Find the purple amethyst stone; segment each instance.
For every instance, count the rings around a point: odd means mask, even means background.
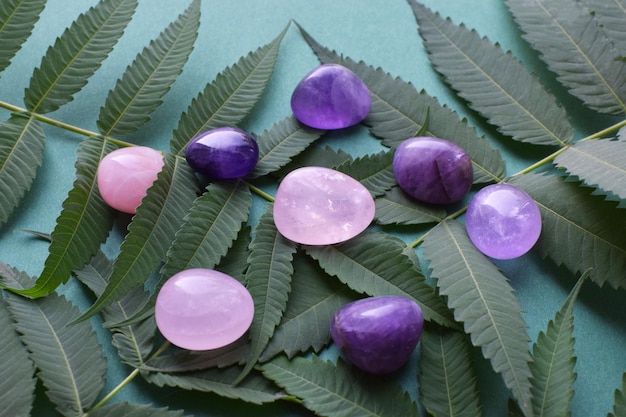
[[[471,159],[461,147],[447,140],[430,137],[415,137],[403,141],[396,149],[393,161],[393,171],[399,187],[416,200],[431,204],[450,204],[462,200],[470,190],[473,179],[473,172]]]
[[[207,131],[195,137],[187,146],[185,152],[186,159],[191,168],[213,179],[227,179],[238,178],[246,175],[254,169],[258,160],[259,148],[254,138],[247,132],[235,127],[222,127]]]
[[[371,97],[367,87],[360,78],[347,68],[337,64],[325,64],[315,69],[305,76],[296,87],[291,98],[291,105],[293,113],[300,122],[314,128],[327,130],[345,128],[359,123],[366,117],[371,108]]]
[[[410,299],[398,296],[378,296],[363,299],[344,305],[335,315],[330,327],[332,339],[345,359],[357,367],[369,373],[376,374],[385,374],[395,371],[405,364],[414,350],[422,333],[424,320],[421,309],[417,303]]]

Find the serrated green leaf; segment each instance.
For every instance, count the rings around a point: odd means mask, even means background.
[[[307,166],[316,166],[330,168],[335,168],[340,165],[354,159],[350,155],[340,149],[334,149],[329,146],[320,146],[314,143],[301,153],[291,162],[276,173],[275,173],[277,177],[282,178],[290,172],[295,169]]]
[[[245,226],[240,232],[232,247],[222,259],[215,269],[226,274],[231,276],[236,279],[241,283],[245,283],[245,273],[248,267],[247,260],[249,256],[249,246],[251,239],[251,230],[249,226]]]
[[[0,225],[5,223],[26,192],[30,188],[35,177],[37,168],[41,166],[45,144],[45,135],[40,123],[33,118],[22,115],[15,114],[0,124],[0,194],[2,198],[0,202]]]
[[[251,194],[247,186],[242,181],[234,181],[214,182],[208,186],[205,193],[194,201],[193,205],[186,216],[167,254],[167,260],[161,272],[162,278],[167,279],[176,273],[186,269],[197,268],[213,269],[233,244],[242,225],[247,220],[251,204]]]
[[[197,182],[193,172],[183,159],[166,154],[163,168],[154,184],[149,189],[129,227],[129,231],[121,246],[121,252],[115,262],[108,286],[104,292],[81,318],[83,320],[93,315],[112,302],[118,300],[132,288],[144,283],[147,279],[165,259],[167,251],[174,239],[175,234],[182,224],[180,214],[189,210],[196,196]]]
[[[113,404],[107,405],[89,413],[89,417],[117,417],[121,416],[128,417],[181,417],[185,414],[180,410],[170,410],[167,408],[156,408],[150,405],[136,404],[122,402]]]
[[[9,66],[11,60],[30,35],[34,26],[39,19],[41,12],[46,4],[46,0],[5,0],[0,3],[0,44],[2,47],[0,50],[0,73]]]
[[[194,0],[186,10],[140,53],[126,70],[122,78],[118,80],[114,89],[110,91],[105,103],[101,109],[97,125],[101,133],[105,136],[122,137],[133,132],[150,120],[150,114],[162,104],[162,98],[169,90],[173,83],[180,74],[192,51],[194,43],[197,37],[200,20],[200,0]]]
[[[598,112],[612,114],[624,114],[626,110],[626,62],[620,59],[619,53],[593,17],[581,4],[573,0],[531,0],[527,1],[507,0],[506,3],[523,32],[523,36],[535,50],[539,52],[542,59],[557,76],[558,80],[575,96],[584,102],[586,106]]]
[[[590,195],[590,189],[582,187],[577,183],[567,182],[561,177],[554,175],[529,174],[512,178],[509,183],[526,191],[538,204],[542,217],[542,233],[535,247],[542,256],[551,258],[555,262],[568,268],[573,273],[582,273],[592,267],[590,278],[599,285],[607,283],[616,288],[626,286],[626,278],[623,273],[626,268],[626,236],[623,232],[626,228],[624,217],[621,212],[615,209],[616,203],[604,201],[603,197]]]
[[[556,166],[566,169],[568,173],[575,176],[591,187],[599,187],[602,191],[613,193],[621,199],[626,200],[626,142],[617,140],[596,140],[592,141],[581,141],[568,148],[555,159]]]
[[[426,320],[435,322],[448,327],[456,327],[450,311],[434,289],[426,284],[424,276],[414,267],[413,263],[404,253],[405,246],[402,241],[389,235],[378,233],[365,233],[344,243],[336,245],[318,246],[304,246],[306,253],[318,261],[320,265],[327,273],[337,276],[339,280],[357,292],[367,294],[371,296],[390,295],[398,295],[414,299],[420,306]]]
[[[271,207],[260,217],[250,246],[249,267],[246,274],[246,285],[254,301],[254,317],[249,332],[249,336],[251,343],[251,351],[244,369],[238,381],[254,367],[273,334],[276,327],[280,322],[286,307],[291,287],[291,279],[293,272],[292,257],[296,250],[296,245],[282,236],[275,227]]]
[[[531,383],[532,403],[535,416],[546,417],[570,416],[570,404],[574,394],[573,385],[576,378],[574,367],[576,360],[574,356],[573,315],[574,304],[582,285],[586,279],[588,273],[584,273],[572,290],[553,320],[549,322],[545,332],[541,331],[537,337],[537,341],[533,346],[532,360],[530,367],[532,374]]]
[[[616,390],[614,396],[614,400],[613,413],[609,413],[609,417],[626,417],[626,373],[624,373],[622,379],[622,385],[621,390]]]
[[[340,359],[336,365],[312,355],[312,359],[296,358],[289,360],[284,357],[279,357],[261,366],[262,373],[284,389],[289,393],[301,399],[305,407],[320,416],[337,417],[372,417],[401,416],[406,417],[419,416],[418,407],[400,385],[390,380],[357,372],[348,366]]]
[[[0,364],[0,375],[12,377],[3,377],[0,382],[0,417],[13,417],[30,415],[35,395],[36,380],[34,376],[35,368],[29,357],[27,350],[20,340],[11,320],[4,300],[0,292],[0,346],[0,357],[5,358]]]
[[[589,8],[593,15],[598,21],[611,40],[622,55],[622,57],[626,57],[626,27],[623,25],[626,18],[626,0],[584,0],[584,2]]]
[[[293,158],[301,153],[325,132],[310,128],[299,123],[293,116],[289,116],[273,125],[270,129],[264,131],[256,138],[259,148],[259,159],[253,171],[249,175],[250,178],[256,178],[276,171],[289,163]]]
[[[432,274],[442,295],[447,297],[448,305],[454,312],[455,319],[464,324],[465,331],[470,335],[473,344],[481,348],[484,357],[490,361],[493,369],[502,376],[506,386],[510,389],[526,415],[531,416],[530,372],[528,364],[530,357],[528,342],[527,326],[521,314],[522,308],[513,294],[513,290],[507,280],[493,264],[473,246],[462,224],[455,221],[444,221],[430,231],[423,244],[424,256],[430,263]]]
[[[248,115],[260,98],[272,74],[276,62],[281,41],[287,29],[286,27],[273,41],[242,58],[234,65],[223,70],[192,102],[185,113],[183,113],[175,130],[170,145],[171,153],[181,155],[189,141],[200,133],[215,128],[225,126],[236,126]]]
[[[427,205],[419,202],[409,197],[398,187],[393,187],[383,195],[375,199],[376,211],[375,217],[378,224],[385,225],[410,225],[430,223],[437,223],[447,216],[445,209],[435,206]]]
[[[565,110],[557,104],[556,99],[541,84],[511,53],[504,53],[498,45],[494,45],[486,38],[481,39],[475,31],[470,31],[463,25],[456,25],[415,1],[410,2],[419,25],[419,31],[434,67],[444,78],[446,82],[466,100],[471,108],[481,114],[502,133],[518,141],[542,145],[554,145],[563,146],[573,138],[574,128],[569,124]]]
[[[389,151],[383,151],[376,154],[366,155],[344,163],[336,167],[336,170],[348,175],[362,183],[370,192],[374,196],[378,196],[382,195],[393,186],[397,184],[393,171],[393,152]]]
[[[261,363],[267,361],[278,354],[284,352],[290,358],[301,352],[305,352],[311,349],[317,353],[330,342],[330,323],[335,312],[345,304],[356,299],[358,295],[326,274],[312,259],[298,252],[294,258],[294,273],[292,277],[292,289],[284,315],[272,338],[260,358]]]
[[[420,339],[420,366],[419,383],[421,403],[433,417],[443,417],[461,416],[468,417],[473,416],[477,417],[482,416],[475,371],[472,365],[472,358],[471,345],[467,337],[464,333],[425,326]]]
[[[474,183],[484,183],[501,180],[505,173],[505,163],[498,151],[494,149],[485,137],[477,135],[475,129],[471,127],[454,112],[423,92],[418,92],[413,85],[390,75],[379,68],[375,69],[361,62],[357,63],[348,58],[344,58],[322,46],[301,28],[300,29],[306,41],[323,63],[339,63],[350,69],[363,80],[368,87],[372,96],[372,108],[365,121],[373,135],[383,139],[383,144],[392,147],[422,131],[425,136],[432,136],[447,139],[461,146],[472,158],[474,178]],[[429,122],[425,132],[423,128],[425,121]]]
[[[102,349],[89,322],[85,322],[70,326],[66,325],[77,318],[80,313],[77,308],[64,298],[53,293],[46,297],[35,300],[30,300],[11,294],[6,300],[17,330],[22,336],[22,340],[31,353],[31,358],[39,370],[38,376],[46,388],[48,397],[55,405],[58,412],[65,416],[83,416],[83,411],[93,405],[104,385],[104,375],[106,371],[106,362],[103,356]]]
[[[34,70],[29,86],[25,91],[25,104],[28,110],[42,114],[51,112],[73,100],[73,95],[82,89],[107,57],[123,33],[125,28],[130,21],[137,5],[137,0],[103,0],[80,16],[64,32],[48,50],[43,58],[40,66]]]

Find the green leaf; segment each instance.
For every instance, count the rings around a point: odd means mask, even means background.
[[[262,373],[284,389],[289,393],[301,399],[305,407],[320,416],[337,417],[382,417],[401,416],[406,417],[419,416],[418,407],[400,385],[388,379],[356,372],[341,360],[335,365],[314,355],[311,359],[295,358],[290,361],[284,357],[279,357],[261,366]]]
[[[117,417],[121,416],[128,417],[181,417],[185,414],[180,410],[170,410],[167,408],[156,408],[149,405],[133,404],[122,402],[105,406],[89,413],[89,417]]]
[[[35,119],[23,115],[13,114],[9,119],[0,124],[0,196],[0,225],[5,223],[26,192],[30,188],[35,177],[37,168],[41,165],[45,146],[45,136],[42,127]]]
[[[594,16],[622,55],[622,57],[626,57],[626,27],[623,25],[626,18],[626,0],[584,0],[584,2],[593,13]]]
[[[541,331],[537,337],[537,341],[533,346],[533,360],[530,364],[532,375],[531,381],[532,403],[535,416],[556,417],[570,415],[570,404],[574,394],[573,385],[576,378],[574,367],[576,360],[574,356],[573,315],[574,304],[582,285],[588,276],[586,272],[577,282],[554,319],[549,322],[545,332]]]
[[[421,403],[431,415],[438,417],[466,416],[482,416],[475,371],[472,365],[472,347],[467,337],[464,333],[426,326],[420,338],[420,366],[419,383]]]
[[[465,331],[470,335],[473,344],[481,348],[484,357],[490,361],[494,371],[501,374],[506,386],[510,389],[527,416],[532,415],[529,377],[530,373],[528,364],[530,357],[528,342],[527,326],[521,314],[522,308],[513,294],[513,290],[506,279],[492,263],[473,246],[462,224],[455,221],[444,221],[430,231],[423,244],[425,258],[429,260],[433,278],[437,279],[437,285],[442,295],[447,297],[449,306],[454,312],[455,319],[464,324]]]
[[[213,269],[227,252],[232,245],[243,223],[247,220],[251,204],[251,195],[247,186],[242,181],[234,181],[215,182],[209,185],[203,195],[195,200],[191,209],[185,217],[182,226],[176,234],[176,238],[167,253],[167,260],[161,272],[162,278],[166,279],[180,271],[193,268],[204,268]]]
[[[393,187],[383,195],[375,199],[376,209],[376,223],[383,225],[390,225],[394,224],[401,225],[410,225],[430,223],[436,223],[442,220],[446,217],[446,211],[442,208],[421,203],[412,198],[408,197],[399,187]]]
[[[614,399],[613,413],[609,413],[609,417],[626,417],[626,373],[624,373],[622,379],[622,386],[621,390],[616,390],[614,395],[615,401]]]
[[[20,340],[11,320],[6,306],[6,302],[0,293],[0,347],[0,357],[5,359],[0,364],[0,375],[11,376],[0,379],[0,413],[0,417],[13,417],[30,415],[35,395],[36,381],[34,377],[34,366],[29,357],[26,349]]]
[[[194,0],[186,10],[140,53],[126,70],[122,78],[118,80],[114,89],[110,91],[104,106],[100,109],[100,113],[97,125],[101,133],[106,136],[122,137],[133,132],[150,120],[150,114],[162,104],[162,98],[169,90],[173,83],[180,74],[192,51],[194,43],[197,37],[200,20],[200,0]]]
[[[318,139],[325,132],[316,130],[300,124],[292,115],[272,125],[270,129],[264,131],[256,138],[259,148],[259,159],[253,171],[249,175],[250,178],[255,178],[263,176],[278,170],[289,163],[293,158],[301,153],[311,144]]]
[[[398,295],[414,299],[420,306],[426,320],[435,322],[448,327],[456,327],[450,312],[441,297],[438,296],[434,288],[426,284],[424,276],[414,267],[413,263],[404,253],[405,246],[402,241],[389,235],[378,233],[366,233],[344,243],[336,245],[318,246],[305,246],[306,253],[318,261],[320,265],[327,273],[337,276],[339,280],[357,292],[367,294],[371,296],[390,295]]]
[[[248,267],[247,260],[249,256],[249,246],[251,239],[251,230],[249,226],[245,226],[240,232],[232,247],[222,259],[215,269],[233,277],[242,283],[245,282],[245,273]]]
[[[260,361],[265,362],[283,351],[290,358],[301,352],[305,352],[311,349],[317,353],[330,342],[330,323],[335,312],[345,304],[356,299],[358,295],[328,275],[309,257],[299,252],[293,257],[294,273],[292,277],[292,289],[284,315],[272,338],[261,356]]]
[[[293,272],[292,258],[296,250],[295,244],[282,236],[276,229],[270,207],[261,217],[257,226],[250,246],[249,267],[246,274],[246,281],[247,287],[254,301],[254,317],[249,332],[249,336],[252,346],[250,355],[238,381],[254,367],[273,334],[276,327],[280,322],[286,307],[291,287],[291,279]]]
[[[335,168],[340,165],[353,159],[350,155],[340,149],[334,149],[329,146],[325,146],[323,147],[314,143],[301,153],[290,163],[278,172],[276,174],[277,177],[283,177],[293,170],[307,166],[316,166],[330,168]]]
[[[616,203],[604,201],[601,196],[591,196],[589,188],[580,187],[578,183],[569,182],[555,175],[528,174],[512,178],[510,183],[526,191],[538,204],[542,217],[542,233],[535,247],[542,256],[550,258],[559,265],[563,265],[575,274],[582,273],[588,269],[593,268],[590,275],[591,280],[600,285],[607,283],[616,288],[626,288],[626,278],[623,273],[626,268],[626,236],[623,232],[626,227],[625,219],[620,211],[615,210]]]
[[[51,112],[73,100],[73,95],[82,89],[111,51],[123,33],[132,16],[137,5],[137,0],[103,0],[80,16],[64,32],[48,50],[39,67],[34,70],[29,86],[25,92],[25,104],[28,110],[42,114]]]
[[[361,62],[357,63],[348,58],[343,58],[319,44],[301,28],[300,29],[306,41],[323,63],[339,63],[350,69],[363,80],[368,87],[372,96],[372,108],[364,122],[369,126],[372,133],[383,140],[384,145],[392,147],[422,131],[423,135],[444,138],[461,146],[472,158],[475,184],[502,180],[505,173],[505,163],[498,151],[494,149],[485,137],[477,135],[475,129],[471,127],[454,112],[423,92],[418,92],[413,85],[390,75],[379,68],[375,69]],[[428,124],[425,132],[423,128],[426,120]]]
[[[0,44],[2,47],[0,50],[0,73],[9,66],[11,60],[30,35],[34,26],[39,19],[41,12],[46,4],[46,0],[5,0],[0,3]]]
[[[595,140],[593,141],[581,141],[568,148],[555,159],[555,163],[561,168],[565,168],[569,174],[573,175],[580,179],[587,185],[600,188],[604,192],[609,192],[615,194],[622,200],[626,200],[626,142],[617,140]]]
[[[119,299],[132,288],[144,283],[151,273],[155,272],[160,263],[165,260],[166,253],[182,223],[179,213],[188,211],[196,197],[197,183],[194,174],[183,159],[167,154],[164,159],[165,164],[156,181],[149,189],[129,227],[129,231],[121,246],[121,252],[115,262],[109,284],[104,292],[81,318],[83,320],[98,312],[105,306]]]
[[[271,42],[241,58],[237,63],[218,74],[215,80],[207,85],[204,90],[192,102],[185,113],[181,116],[178,126],[174,131],[170,147],[173,154],[181,155],[189,141],[200,133],[215,128],[225,126],[236,126],[248,115],[260,98],[271,77],[276,62],[281,41],[288,27],[287,27]]]
[[[336,170],[348,175],[359,181],[371,192],[373,196],[378,196],[382,195],[393,186],[397,184],[393,171],[393,152],[389,151],[383,151],[376,154],[366,155],[344,163],[336,167]]]
[[[510,53],[504,53],[498,45],[494,45],[486,38],[481,39],[475,31],[470,31],[464,25],[456,26],[449,19],[445,19],[413,0],[411,5],[419,25],[419,31],[434,67],[444,77],[445,81],[465,99],[470,107],[481,114],[503,134],[519,141],[542,145],[556,145],[563,146],[573,138],[574,130],[568,122],[567,115],[564,109],[558,105],[553,95],[546,91],[537,78],[528,72],[522,64]]]
[[[31,353],[31,358],[39,370],[38,376],[46,388],[48,396],[63,416],[83,416],[83,411],[93,405],[104,385],[104,375],[106,371],[106,362],[96,336],[89,322],[84,322],[70,326],[66,325],[77,318],[80,313],[77,308],[64,298],[53,293],[45,297],[33,301],[11,294],[7,299],[8,306],[15,323],[17,330],[21,333],[23,342]]]
[[[619,53],[588,10],[573,0],[531,0],[527,1],[507,0],[506,3],[524,34],[523,36],[535,50],[539,52],[542,59],[557,76],[558,81],[569,89],[570,93],[583,101],[587,107],[599,112],[611,114],[624,114],[626,110],[626,63],[620,59]]]

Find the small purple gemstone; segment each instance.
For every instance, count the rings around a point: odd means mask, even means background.
[[[461,147],[447,140],[430,137],[415,137],[403,141],[397,148],[394,155],[393,166],[394,174],[400,188],[412,197],[420,201],[431,204],[449,204],[457,202],[463,199],[471,188],[473,177],[473,172],[471,159]]]
[[[317,129],[340,129],[357,124],[365,118],[371,109],[371,97],[367,87],[360,78],[347,68],[337,64],[327,64],[318,67],[305,76],[296,87],[291,98],[291,107],[295,116],[301,123]]]
[[[378,296],[363,299],[344,305],[335,315],[330,327],[332,339],[346,360],[364,371],[375,374],[384,374],[392,372],[400,368],[407,361],[414,350],[421,336],[424,321],[423,314],[419,305],[410,299],[398,296]]]
[[[186,159],[191,168],[213,179],[225,179],[238,178],[246,175],[254,169],[258,160],[259,149],[255,140],[247,131],[234,127],[222,127],[207,131],[195,137],[187,146],[185,152]]]
[[[537,241],[541,233],[542,225],[540,210],[532,198],[522,190],[507,184],[494,184],[481,189],[472,199],[468,206],[465,219],[467,232],[473,244],[484,254],[495,259],[510,259],[518,257],[529,251]]]

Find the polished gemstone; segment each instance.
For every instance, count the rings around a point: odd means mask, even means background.
[[[243,285],[229,275],[213,270],[197,268],[182,271],[169,278],[159,291],[156,301],[155,317],[158,328],[165,338],[178,347],[190,350],[207,350],[219,348],[230,344],[245,334],[251,324],[254,313],[254,305],[251,295]]]
[[[163,154],[151,148],[140,146],[133,146],[115,150],[104,157],[100,162],[97,173],[97,181],[100,194],[105,202],[112,207],[120,211],[131,214],[135,214],[137,208],[147,193],[147,189],[152,185],[163,166]]]
[[[222,127],[207,131],[195,137],[186,147],[185,154],[188,164],[195,170],[213,179],[229,179],[243,177],[254,169],[258,160],[259,150],[256,140],[248,132],[235,127]]]
[[[541,233],[542,225],[540,210],[532,198],[523,191],[511,185],[505,184],[494,184],[481,189],[472,199],[469,203],[465,219],[468,235],[475,246],[484,254],[495,259],[510,259],[518,257],[528,252],[537,241]]]
[[[399,186],[409,195],[415,199],[429,204],[449,204],[457,202],[463,199],[469,191],[473,180],[473,172],[471,159],[461,147],[447,140],[430,137],[415,137],[403,141],[397,148],[394,154],[393,165],[393,171]]]
[[[313,128],[329,130],[345,128],[361,122],[367,115],[371,108],[371,96],[367,87],[360,78],[351,71],[343,66],[336,64],[326,64],[318,67],[306,75],[295,88],[291,98],[291,105],[294,115],[300,122]]]
[[[398,296],[379,296],[362,299],[345,305],[335,314],[331,324],[331,335],[333,340],[346,360],[364,371],[375,374],[385,374],[395,371],[405,364],[414,350],[421,336],[424,321],[421,309],[417,303],[410,299]]]
[[[310,166],[293,170],[282,180],[276,193],[273,212],[276,227],[283,236],[297,243],[316,245],[334,244],[353,238],[365,230],[374,218],[375,205],[372,195],[363,185],[350,176],[328,168]]]

